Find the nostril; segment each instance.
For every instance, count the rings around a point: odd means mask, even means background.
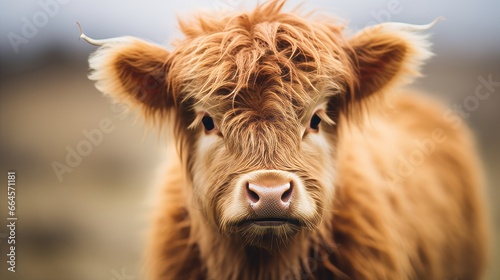
[[[257,193],[250,189],[248,182],[247,184],[246,189],[247,192],[247,196],[249,200],[253,203],[257,203],[259,200],[259,195]]]
[[[293,189],[293,184],[294,183],[290,182],[290,187],[282,194],[281,199],[282,201],[286,203],[290,201],[292,197]]]

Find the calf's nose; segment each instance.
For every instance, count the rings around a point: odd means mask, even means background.
[[[246,191],[247,200],[252,208],[258,216],[267,217],[276,217],[285,214],[289,208],[294,196],[293,184],[291,181],[287,182],[273,183],[260,182],[256,181],[257,182],[247,182]]]

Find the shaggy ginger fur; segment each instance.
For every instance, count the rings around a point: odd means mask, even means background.
[[[346,39],[343,27],[330,19],[310,19],[281,11],[285,1],[270,1],[247,13],[201,14],[192,21],[180,21],[185,38],[177,42],[173,51],[132,37],[123,37],[97,42],[103,44],[90,59],[91,79],[96,80],[98,89],[133,108],[138,108],[151,123],[170,127],[178,150],[169,159],[148,252],[148,272],[151,279],[482,279],[486,263],[487,225],[484,213],[479,165],[469,133],[458,117],[448,112],[433,101],[404,89],[419,73],[420,65],[430,57],[429,44],[417,27],[403,24],[382,24],[368,28]],[[299,222],[265,230],[256,226],[245,226],[241,222],[255,215],[240,196],[242,177],[258,170],[276,170],[293,175],[297,183],[289,214]]]

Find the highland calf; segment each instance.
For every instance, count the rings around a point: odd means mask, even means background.
[[[148,270],[150,279],[391,279],[483,279],[487,257],[487,224],[484,211],[479,165],[469,133],[458,117],[449,114],[432,100],[403,88],[420,74],[419,68],[431,55],[427,38],[422,31],[430,27],[396,23],[385,23],[367,28],[350,37],[333,19],[298,16],[297,12],[282,12],[283,1],[269,1],[250,12],[208,13],[199,15],[191,21],[179,21],[184,38],[178,41],[172,51],[132,37],[94,40],[82,34],[82,38],[101,47],[90,57],[91,75],[99,90],[141,111],[150,123],[167,128],[177,147],[168,160],[169,167],[165,170],[157,218],[149,241]]]

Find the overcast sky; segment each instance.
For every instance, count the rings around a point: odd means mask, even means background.
[[[185,17],[198,9],[236,9],[241,6],[252,7],[258,1],[228,0],[194,0],[172,1],[148,0],[140,1],[124,0],[120,1],[100,0],[30,0],[26,1],[12,0],[0,0],[0,49],[3,59],[31,59],[54,47],[76,51],[88,51],[91,47],[79,40],[75,21],[79,21],[88,35],[95,38],[103,38],[127,35],[137,36],[167,45],[178,35],[176,17],[180,15]],[[440,23],[431,31],[436,48],[463,53],[500,52],[500,1],[496,0],[463,1],[399,0],[354,1],[350,0],[329,1],[323,0],[295,1],[289,0],[287,6],[292,7],[303,1],[305,9],[316,9],[323,13],[335,15],[348,21],[351,29],[357,30],[364,26],[381,21],[400,21],[419,24],[427,23],[440,16],[445,16],[447,20]]]

